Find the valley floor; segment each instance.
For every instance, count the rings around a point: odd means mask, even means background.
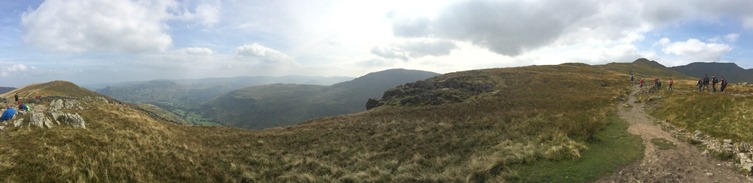
[[[634,86],[628,100],[624,103],[620,105],[619,115],[630,124],[629,132],[641,136],[646,146],[643,160],[632,164],[618,171],[614,175],[603,178],[596,182],[753,182],[752,179],[734,171],[731,168],[723,166],[724,163],[701,154],[701,152],[693,146],[677,139],[653,123],[654,120],[645,113],[643,103],[636,103],[636,95],[640,89],[636,86]]]

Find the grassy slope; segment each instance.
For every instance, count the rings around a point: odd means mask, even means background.
[[[19,97],[24,98],[32,98],[35,96],[54,96],[77,97],[102,96],[94,92],[80,87],[70,82],[66,81],[51,81],[53,82],[33,84],[25,87],[19,88],[9,92],[0,95],[0,97],[7,98],[13,98],[17,93]]]
[[[608,116],[614,112],[615,99],[625,92],[626,85],[623,76],[595,67],[578,64],[482,70],[448,74],[438,77],[457,77],[465,75],[483,75],[497,83],[498,92],[481,94],[461,103],[432,106],[384,106],[362,113],[318,119],[301,125],[257,131],[218,127],[190,127],[161,122],[148,117],[138,110],[114,104],[85,102],[86,111],[77,111],[88,121],[87,130],[66,127],[50,129],[12,127],[0,133],[0,176],[17,182],[61,181],[182,182],[188,181],[253,182],[415,182],[422,181],[445,182],[518,180],[529,175],[520,165],[538,165],[558,169],[573,162],[590,162],[585,166],[608,167],[628,163],[636,158],[617,158],[592,154],[603,154],[611,142],[622,143],[603,133],[625,127]],[[642,151],[639,145],[624,145],[620,152],[627,155]],[[579,171],[576,176],[598,177],[599,173]],[[625,130],[617,130],[615,135],[629,139],[635,137],[624,134]]]
[[[662,120],[666,119],[671,123],[679,127],[692,131],[699,130],[704,133],[719,138],[723,138],[732,139],[736,142],[753,142],[753,107],[753,86],[734,86],[730,84],[727,89],[728,94],[712,94],[705,92],[697,92],[694,81],[684,81],[675,92],[666,92],[658,94],[654,94],[662,97],[656,104],[656,108],[652,114]],[[737,96],[731,94],[742,94]]]

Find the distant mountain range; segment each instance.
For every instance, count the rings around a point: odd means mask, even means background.
[[[740,67],[734,63],[707,63],[697,62],[682,66],[671,67],[671,69],[685,74],[693,77],[698,78],[703,77],[706,73],[710,78],[713,74],[718,78],[724,77],[730,82],[753,82],[753,69],[744,69]]]
[[[369,98],[380,98],[385,90],[406,83],[424,79],[439,75],[438,73],[414,70],[392,69],[373,73],[345,82],[338,83],[331,86],[291,84],[278,84],[258,86],[254,86],[233,91],[214,99],[204,106],[204,116],[228,125],[246,128],[266,128],[294,124],[319,117],[345,114],[366,111],[365,104]]]

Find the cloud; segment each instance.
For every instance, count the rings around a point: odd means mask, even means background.
[[[372,48],[371,53],[380,57],[388,59],[398,59],[403,60],[405,61],[410,60],[409,54],[402,50],[395,47],[376,47]]]
[[[169,17],[165,10],[174,5],[168,1],[145,2],[125,0],[107,0],[99,1],[77,0],[46,0],[37,9],[24,13],[21,23],[25,30],[24,35],[24,40],[38,47],[48,50],[66,52],[82,52],[92,50],[99,50],[125,52],[165,51],[172,43],[172,38],[165,32],[166,26],[161,22]]]
[[[209,48],[199,47],[190,47],[188,48],[184,48],[177,50],[177,52],[189,55],[210,55],[214,54],[214,52],[213,50]]]
[[[398,47],[408,52],[411,57],[416,58],[426,56],[441,56],[450,54],[451,50],[455,49],[457,47],[456,44],[450,41],[442,40],[438,40],[434,41],[422,41],[408,42]]]
[[[396,36],[405,37],[434,37],[465,41],[487,48],[494,52],[505,55],[512,56],[518,55],[525,51],[547,45],[557,39],[572,24],[597,12],[598,3],[584,0],[575,0],[573,1],[467,1],[453,4],[441,11],[438,17],[432,20],[422,18],[404,19],[397,19],[393,25],[393,31]]]
[[[674,42],[667,45],[662,50],[664,53],[677,55],[682,57],[688,61],[719,61],[722,55],[732,50],[730,46],[725,44],[711,43],[706,43],[701,41],[697,39],[688,39],[687,41],[681,42]]]
[[[260,61],[266,63],[273,63],[292,62],[293,58],[284,53],[281,52],[274,49],[263,46],[257,43],[252,43],[254,44],[240,46],[236,50],[236,56],[240,58],[251,59],[256,61]]]
[[[658,41],[658,44],[665,46],[671,42],[669,38],[664,37],[662,38]]]
[[[380,57],[387,59],[396,59],[407,60],[414,59],[426,56],[440,56],[449,55],[451,51],[458,47],[454,42],[445,40],[411,40],[400,44],[394,44],[390,46],[386,47],[376,47],[372,48],[371,53]]]
[[[78,52],[99,51],[132,53],[155,52],[164,52],[171,48],[173,40],[167,31],[169,27],[166,22],[170,20],[195,21],[206,26],[211,26],[219,21],[220,2],[216,1],[200,4],[191,9],[174,0],[152,1],[117,0],[101,0],[97,1],[81,0],[46,0],[37,8],[26,11],[22,16],[21,24],[24,30],[24,41],[45,50],[60,52]]]
[[[0,76],[4,76],[2,77],[8,76],[15,73],[25,72],[33,70],[37,69],[36,68],[36,67],[24,65],[25,64],[16,64],[10,65],[0,64],[1,67],[2,65],[5,69],[0,70]]]
[[[724,36],[725,40],[729,41],[730,42],[734,42],[738,40],[736,39],[738,39],[740,35],[736,33],[732,33],[728,34]]]

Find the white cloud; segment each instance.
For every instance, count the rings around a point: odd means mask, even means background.
[[[22,64],[11,64],[13,65],[0,64],[0,66],[2,66],[6,69],[0,70],[0,76],[4,76],[2,77],[8,76],[12,74],[30,71],[35,69],[37,68],[33,66],[29,66]]]
[[[372,48],[371,53],[380,57],[387,59],[398,59],[403,60],[405,61],[410,60],[409,53],[405,52],[405,51],[395,47],[376,47]]]
[[[736,39],[738,39],[740,35],[736,33],[732,33],[728,34],[724,36],[725,40],[729,41],[730,42],[734,42],[738,40]]]
[[[254,44],[240,46],[236,50],[236,55],[240,58],[249,58],[255,61],[259,61],[267,63],[273,63],[292,62],[293,58],[284,53],[281,52],[274,49],[263,46],[257,43],[252,43]]]
[[[22,16],[21,24],[24,29],[24,41],[40,48],[47,50],[61,52],[78,52],[99,51],[132,53],[155,52],[163,52],[168,50],[172,47],[173,39],[167,31],[169,27],[166,22],[171,20],[195,21],[206,26],[211,26],[219,21],[220,2],[216,1],[197,5],[192,12],[188,9],[181,6],[182,4],[174,0],[151,1],[143,0],[100,0],[96,1],[84,0],[46,0],[36,9],[31,9],[25,12]]]
[[[681,57],[687,62],[710,61],[719,61],[722,55],[732,50],[730,46],[725,44],[711,43],[706,43],[701,41],[697,39],[688,39],[687,41],[681,42],[674,42],[667,45],[662,50],[664,53],[676,55]]]
[[[668,38],[665,37],[661,38],[658,42],[660,45],[665,46],[671,42],[672,41]]]
[[[165,10],[175,5],[169,1],[156,1],[104,0],[100,1],[78,0],[46,0],[37,9],[25,12],[22,18],[22,25],[25,29],[24,40],[38,47],[48,50],[66,52],[82,52],[93,50],[132,52],[165,51],[172,43],[172,38],[165,32],[166,26],[161,22],[169,17]]]
[[[214,52],[213,50],[209,48],[199,47],[190,47],[188,48],[184,48],[177,50],[177,52],[189,55],[210,55],[214,54]]]

